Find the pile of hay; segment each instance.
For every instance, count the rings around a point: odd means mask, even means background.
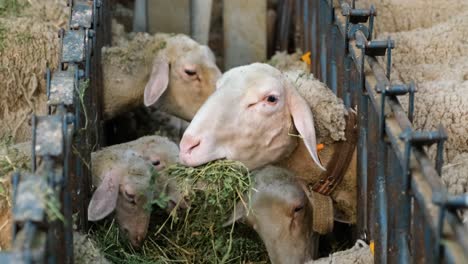
[[[68,24],[69,9],[66,5],[67,1],[59,0],[0,0],[0,86],[2,90],[0,97],[0,136],[13,135],[15,142],[22,142],[30,139],[31,128],[28,123],[32,113],[45,114],[46,110],[46,84],[44,76],[47,63],[51,69],[56,69],[59,62],[60,41],[57,34],[60,27],[64,27]]]
[[[222,226],[232,213],[238,200],[245,201],[251,190],[250,176],[247,168],[239,162],[222,160],[213,162],[196,168],[191,168],[180,165],[174,165],[169,167],[163,172],[176,179],[191,204],[190,208],[181,214],[177,215],[177,205],[169,217],[158,211],[155,220],[150,224],[151,230],[142,248],[138,251],[130,248],[128,243],[120,239],[119,230],[114,222],[109,222],[94,229],[91,235],[105,255],[107,259],[115,263],[167,263],[171,262],[196,263],[241,263],[245,262],[266,263],[268,258],[267,253],[261,241],[255,233],[245,225]],[[160,204],[165,202],[164,197],[158,197],[152,204]]]

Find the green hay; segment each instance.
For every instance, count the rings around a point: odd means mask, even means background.
[[[251,187],[250,176],[246,167],[238,162],[222,160],[214,162],[195,168],[190,168],[179,165],[170,166],[163,173],[176,179],[191,204],[190,209],[178,215],[176,209],[168,216],[159,211],[154,212],[155,221],[150,224],[151,229],[142,248],[137,251],[131,248],[128,242],[121,239],[119,230],[115,222],[107,222],[103,225],[97,226],[92,232],[92,236],[107,259],[115,263],[266,263],[268,258],[267,254],[261,241],[252,229],[242,224],[222,227],[223,223],[229,218],[239,200],[247,198],[242,194],[250,195]],[[164,205],[164,197],[159,197],[153,203]]]
[[[0,139],[0,179],[6,176],[10,173],[16,170],[28,169],[30,164],[30,158],[22,153],[16,148],[12,147],[13,143],[13,137],[7,136]]]

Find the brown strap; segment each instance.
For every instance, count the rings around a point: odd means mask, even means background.
[[[346,119],[346,125],[345,134],[346,140],[336,143],[333,155],[327,166],[327,171],[322,174],[320,179],[312,188],[312,190],[324,195],[330,195],[340,183],[345,175],[350,163],[358,140],[357,125],[357,118],[356,114],[353,110],[349,110]]]
[[[333,202],[330,196],[323,195],[319,193],[313,191],[308,194],[313,210],[313,221],[312,225],[313,231],[323,235],[329,233],[333,230],[334,221],[333,208]]]
[[[308,185],[304,182],[300,181],[302,187],[305,192],[310,203],[311,204],[313,217],[312,218],[312,225],[313,231],[318,233],[322,235],[329,233],[333,230],[334,222],[334,215],[333,202],[330,196],[328,196],[312,191]]]

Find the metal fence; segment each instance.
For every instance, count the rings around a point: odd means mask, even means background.
[[[12,251],[0,253],[0,263],[73,263],[73,225],[80,230],[87,230],[87,207],[91,182],[91,152],[99,148],[103,141],[101,110],[102,77],[100,63],[101,47],[109,43],[111,33],[108,0],[69,0],[67,4],[70,8],[70,20],[67,30],[61,29],[58,34],[62,44],[59,67],[53,73],[48,68],[45,75],[47,86],[47,116],[32,116],[32,173],[15,172],[12,180],[13,190],[13,236]]]
[[[392,52],[399,52],[394,42],[390,38],[383,40],[373,40],[373,27],[377,13],[373,6],[367,9],[356,9],[354,1],[334,0],[281,0],[280,5],[277,38],[277,50],[292,50],[291,41],[305,52],[311,51],[311,72],[330,87],[350,107],[357,108],[359,119],[359,140],[357,152],[358,192],[358,218],[357,223],[358,237],[375,242],[375,263],[466,263],[468,259],[468,232],[457,214],[457,210],[468,206],[467,196],[454,197],[449,195],[440,177],[443,160],[443,145],[447,137],[442,127],[436,131],[415,131],[412,124],[414,106],[415,86],[412,82],[401,86],[390,83]],[[437,144],[437,156],[435,162],[429,159],[423,147]],[[409,109],[403,109],[398,98],[403,95],[409,96]],[[384,56],[385,65],[380,64],[378,58]]]

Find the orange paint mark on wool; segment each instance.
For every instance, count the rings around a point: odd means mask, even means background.
[[[309,51],[310,52],[306,52],[303,56],[302,54],[301,60],[305,62],[307,65],[311,65],[311,52]]]

